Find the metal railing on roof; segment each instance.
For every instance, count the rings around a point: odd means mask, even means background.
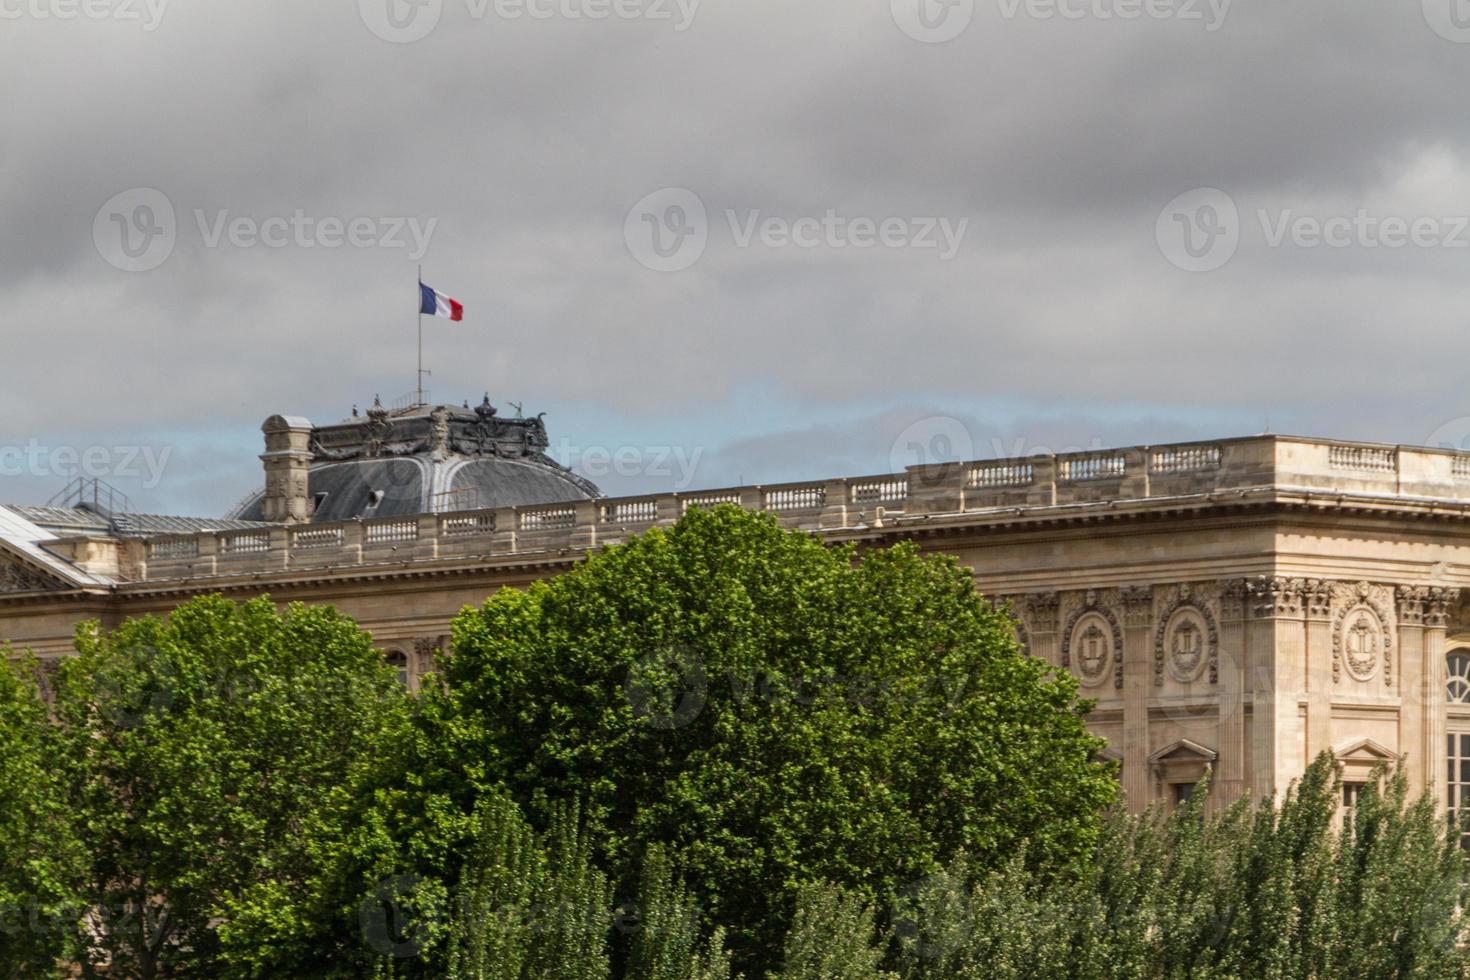
[[[110,519],[114,515],[132,514],[133,508],[130,499],[115,488],[98,478],[78,477],[69,483],[66,488],[49,500],[47,506],[66,508],[85,508]]]

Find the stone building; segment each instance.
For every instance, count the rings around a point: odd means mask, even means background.
[[[1338,758],[1349,800],[1380,761],[1405,769],[1414,788],[1431,788],[1451,811],[1470,801],[1470,453],[1277,436],[915,467],[903,473],[613,499],[549,458],[542,419],[504,418],[486,400],[478,407],[421,407],[393,413],[379,407],[327,427],[280,415],[265,422],[264,486],[226,520],[195,520],[126,514],[92,500],[70,507],[0,507],[0,639],[48,658],[67,654],[78,622],[159,613],[204,592],[335,604],[364,625],[412,685],[445,645],[451,617],[490,593],[565,571],[595,548],[676,520],[690,507],[729,504],[774,513],[786,526],[867,548],[909,539],[925,550],[952,553],[974,571],[977,589],[1010,604],[1029,652],[1075,675],[1097,706],[1089,721],[1119,762],[1130,806],[1183,799],[1208,769],[1225,799],[1282,790],[1321,751]]]

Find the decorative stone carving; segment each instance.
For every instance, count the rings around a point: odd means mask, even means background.
[[[1249,592],[1247,580],[1241,579],[1232,579],[1220,582],[1220,607],[1222,620],[1231,621],[1238,621],[1245,618],[1246,602]]]
[[[1335,590],[1332,643],[1334,683],[1341,683],[1344,668],[1353,679],[1361,682],[1370,681],[1382,662],[1385,686],[1392,686],[1393,621],[1389,611],[1393,593],[1388,589],[1363,582],[1352,586],[1339,585]]]
[[[1445,628],[1448,624],[1451,610],[1459,601],[1461,590],[1456,588],[1430,587],[1426,599],[1425,624],[1431,628]]]
[[[1424,624],[1425,609],[1429,591],[1425,586],[1400,586],[1395,590],[1396,608],[1399,625],[1420,626]]]
[[[389,412],[381,404],[379,399],[376,395],[373,406],[366,412],[369,419],[363,430],[363,446],[362,455],[366,458],[375,458],[383,455],[385,445],[393,438],[393,426],[389,419]]]
[[[1016,625],[1016,631],[1017,641],[1023,654],[1029,656],[1030,654],[1030,635],[1025,625],[1018,621]]]
[[[1085,682],[1094,685],[1102,681],[1111,657],[1111,645],[1109,637],[1095,616],[1086,621],[1078,635],[1076,644],[1078,669]]]
[[[1032,593],[1024,597],[1028,623],[1038,632],[1055,632],[1057,628],[1060,597],[1056,591]]]
[[[64,587],[59,581],[19,561],[9,560],[0,555],[0,593],[19,593],[43,591],[53,591]]]
[[[1306,583],[1302,578],[1264,577],[1250,580],[1248,587],[1255,615],[1259,617],[1295,617],[1302,615],[1304,594]]]
[[[1113,664],[1114,688],[1121,689],[1123,685],[1123,643],[1122,630],[1114,613],[1102,604],[1100,594],[1095,590],[1089,590],[1080,605],[1072,611],[1063,632],[1061,654],[1063,667],[1072,667],[1074,650],[1077,662],[1077,671],[1085,686],[1097,686],[1106,678],[1108,662]]]
[[[450,450],[450,415],[447,408],[439,406],[432,411],[430,417],[430,449],[436,459],[446,459]]]
[[[1163,686],[1165,669],[1180,683],[1193,683],[1207,668],[1210,684],[1218,683],[1219,661],[1219,633],[1215,618],[1208,607],[1189,585],[1179,586],[1177,597],[1161,612],[1155,636],[1154,663],[1155,686]]]
[[[1325,621],[1331,618],[1335,582],[1323,579],[1308,579],[1303,584],[1303,592],[1306,611],[1308,619]]]
[[[1119,590],[1119,596],[1124,612],[1124,624],[1129,627],[1139,627],[1152,624],[1154,597],[1153,589],[1148,586],[1126,586]]]

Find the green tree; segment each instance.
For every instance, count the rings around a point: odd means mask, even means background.
[[[981,860],[1000,860],[1024,841],[1036,865],[1066,865],[1090,854],[1116,781],[1094,758],[1102,743],[1087,733],[1075,683],[1018,650],[1009,618],[976,593],[970,573],[948,557],[924,556],[911,546],[865,552],[825,546],[808,536],[783,530],[774,517],[726,507],[691,511],[679,524],[607,549],[564,576],[523,591],[506,590],[456,619],[445,694],[432,696],[434,764],[446,767],[434,791],[464,808],[501,782],[539,826],[566,800],[583,800],[590,841],[625,893],[636,880],[636,862],[654,844],[678,853],[690,886],[715,921],[728,925],[743,970],[770,967],[803,884],[826,880],[885,901],[964,850]]]
[[[58,960],[69,953],[78,911],[76,890],[86,857],[76,833],[77,825],[67,807],[62,783],[53,771],[56,741],[40,691],[38,663],[32,657],[13,658],[9,650],[0,646],[0,977],[54,977]]]
[[[293,605],[283,613],[266,597],[240,605],[213,596],[189,602],[164,619],[136,618],[108,633],[93,625],[78,631],[78,656],[63,661],[56,675],[54,762],[62,776],[69,809],[90,854],[79,897],[85,912],[78,934],[85,975],[146,978],[250,973],[264,956],[280,962],[277,939],[301,932],[301,921],[335,913],[323,888],[354,843],[354,789],[379,766],[378,755],[405,729],[408,699],[365,633],[332,609]]]
[[[896,963],[903,980],[1110,980],[1263,977],[1298,980],[1351,976],[1387,980],[1470,977],[1465,909],[1466,862],[1457,831],[1448,827],[1430,796],[1409,804],[1402,773],[1366,788],[1352,814],[1339,815],[1340,788],[1333,760],[1324,754],[1280,801],[1240,801],[1219,815],[1205,816],[1203,792],[1173,814],[1114,815],[1089,866],[1060,875],[1037,876],[1020,861],[977,874],[962,861],[925,882],[908,900],[898,917]]]

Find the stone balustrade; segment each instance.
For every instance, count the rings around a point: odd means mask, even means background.
[[[1019,509],[1070,507],[1216,495],[1272,489],[1357,497],[1398,498],[1470,503],[1470,454],[1444,450],[1262,436],[1233,440],[909,467],[905,473],[766,486],[756,486],[490,510],[466,511],[320,525],[306,524],[124,541],[117,565],[137,580],[164,581],[287,570],[580,551],[625,539],[629,534],[674,523],[691,508],[728,504],[773,513],[788,527],[816,531],[870,528],[921,519]]]

